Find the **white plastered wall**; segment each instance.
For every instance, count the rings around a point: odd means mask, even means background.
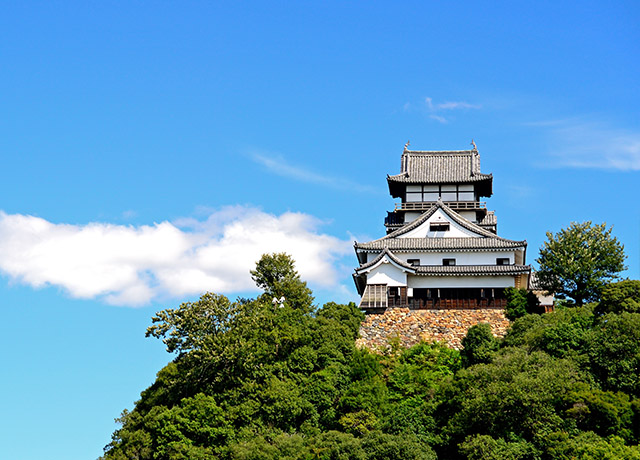
[[[388,262],[381,264],[370,271],[367,276],[367,284],[385,284],[389,286],[407,286],[407,273]]]
[[[438,209],[428,219],[416,228],[397,237],[400,238],[412,238],[435,237],[442,237],[446,238],[453,237],[478,237],[479,235],[461,226],[455,222],[440,209]],[[433,222],[450,223],[450,230],[445,232],[433,232],[429,231],[430,225]]]
[[[409,259],[420,259],[420,265],[442,265],[442,258],[451,258],[456,259],[456,265],[496,265],[496,258],[509,258],[509,264],[514,264],[515,256],[513,249],[508,251],[478,251],[456,252],[407,252],[395,252],[394,254],[400,259],[406,262]],[[375,257],[376,253],[371,256]]]
[[[494,288],[515,287],[515,282],[514,276],[422,276],[410,275],[407,277],[408,287],[415,288]]]
[[[474,211],[457,211],[460,216],[472,222],[477,223],[477,219],[476,212]]]
[[[422,214],[418,212],[406,212],[405,215],[404,222],[407,223],[413,222],[416,219]]]

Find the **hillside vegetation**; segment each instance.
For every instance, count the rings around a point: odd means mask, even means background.
[[[265,294],[232,302],[222,295],[205,294],[199,301],[159,312],[146,334],[161,339],[176,357],[158,373],[156,381],[142,393],[133,410],[123,412],[118,429],[105,449],[104,459],[292,459],[640,459],[640,281],[626,281],[606,286],[599,301],[579,307],[568,306],[547,314],[526,314],[515,320],[503,341],[493,338],[486,324],[472,327],[464,340],[461,353],[438,343],[421,343],[408,350],[391,345],[383,356],[355,348],[354,344],[363,315],[354,304],[314,307],[312,294],[284,254],[264,255],[252,275]]]

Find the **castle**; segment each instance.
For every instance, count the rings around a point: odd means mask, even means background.
[[[390,195],[401,200],[385,219],[387,234],[379,239],[354,245],[359,264],[354,274],[354,280],[361,299],[359,306],[367,315],[360,332],[360,344],[374,348],[385,346],[394,335],[408,347],[421,340],[443,340],[457,348],[469,327],[480,322],[489,322],[495,335],[503,335],[509,324],[503,314],[506,301],[504,290],[508,287],[528,288],[531,269],[525,262],[527,242],[510,240],[497,236],[497,218],[481,199],[492,196],[493,175],[481,173],[479,151],[472,141],[473,150],[451,151],[412,151],[406,145],[401,157],[400,174],[387,176]]]

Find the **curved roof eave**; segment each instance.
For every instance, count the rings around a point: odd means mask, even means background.
[[[413,266],[408,264],[397,257],[387,248],[384,248],[376,258],[371,261],[367,263],[363,264],[355,270],[355,273],[359,275],[359,274],[370,271],[377,266],[381,264],[384,257],[386,256],[392,264],[397,266],[400,269],[409,273],[414,274],[416,273],[416,268]]]

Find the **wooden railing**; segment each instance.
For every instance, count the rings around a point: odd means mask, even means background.
[[[401,307],[413,309],[451,310],[460,309],[497,308],[505,308],[507,303],[507,299],[411,299],[403,299],[390,297],[386,305],[376,302],[364,301],[360,303],[360,308],[369,310],[376,309],[380,309],[384,310],[388,307]]]
[[[409,298],[406,306],[412,309],[466,309],[489,308],[505,308],[507,303],[506,299],[491,299],[487,298],[473,299],[417,299]]]
[[[477,210],[486,209],[486,202],[474,201],[452,201],[443,203],[454,210]],[[437,203],[434,202],[406,202],[402,203],[395,203],[395,210],[409,210],[424,211],[429,209]]]

